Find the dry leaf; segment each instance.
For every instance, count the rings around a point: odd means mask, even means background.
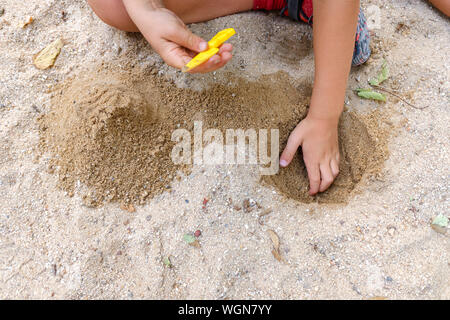
[[[190,234],[186,234],[183,236],[183,240],[191,246],[198,248],[200,248],[201,247],[199,242],[195,237]]]
[[[280,250],[280,243],[278,235],[272,230],[267,230],[267,232],[268,232],[274,247],[272,251],[272,253],[276,260],[277,260],[280,262],[284,262],[284,260],[281,255]]]
[[[433,224],[431,224],[431,228],[435,231],[441,234],[446,234],[447,230],[445,227],[443,227]]]
[[[273,248],[272,253],[276,260],[278,260],[280,262],[283,260],[279,251],[279,250],[274,249]]]
[[[275,250],[279,251],[280,244],[278,235],[272,230],[268,230],[267,232],[268,232],[274,246]]]
[[[196,240],[188,244],[194,247],[199,248],[201,247],[199,242],[200,241]]]
[[[23,22],[20,26],[22,29],[29,25],[30,24],[34,21],[33,17],[29,16],[28,16],[26,20],[26,21]]]
[[[34,61],[34,65],[39,69],[43,70],[49,68],[53,66],[56,60],[56,59],[60,53],[61,49],[64,45],[63,41],[60,39],[58,39],[51,43],[45,48],[35,55],[33,61]]]

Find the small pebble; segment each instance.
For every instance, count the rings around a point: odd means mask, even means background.
[[[194,236],[198,238],[201,234],[201,231],[200,230],[196,230],[194,234]]]

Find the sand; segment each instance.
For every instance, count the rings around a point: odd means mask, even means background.
[[[307,111],[313,76],[313,60],[310,28],[267,13],[244,13],[190,26],[193,31],[207,38],[224,27],[233,26],[236,30],[234,59],[225,69],[208,75],[187,76],[165,66],[140,35],[117,31],[99,22],[84,1],[34,1],[24,4],[9,0],[0,2],[5,11],[0,18],[0,42],[2,61],[0,68],[0,297],[5,298],[106,298],[129,299],[156,298],[168,299],[189,298],[367,299],[378,295],[391,299],[449,299],[449,235],[436,233],[430,226],[430,220],[439,213],[448,214],[448,79],[449,21],[420,0],[406,4],[383,1],[362,1],[367,10],[372,4],[380,8],[382,28],[373,30],[373,56],[365,66],[351,70],[345,111],[340,123],[341,175],[329,192],[313,198],[306,195],[306,174],[298,153],[293,165],[272,177],[260,177],[257,166],[203,165],[174,166],[167,158],[173,144],[168,137],[175,127],[191,129],[193,120],[203,120],[207,126],[219,128],[279,128],[281,143]],[[392,76],[385,84],[424,110],[415,109],[390,96],[386,104],[359,99],[351,89],[366,86],[366,80],[376,74],[385,58],[389,64]],[[34,68],[31,58],[50,42],[61,37],[65,44],[53,68],[44,71]],[[273,253],[269,229],[279,235],[281,259],[277,260]],[[183,241],[183,235],[201,229],[198,248]],[[24,28],[20,27],[30,14],[35,20]],[[168,268],[163,262],[168,256],[174,268]]]
[[[305,83],[295,84],[293,79],[283,72],[261,77],[252,83],[230,74],[224,76],[228,81],[227,85],[217,85],[200,92],[187,89],[181,89],[157,74],[156,69],[125,68],[125,70],[104,64],[68,79],[52,89],[51,111],[39,118],[42,154],[49,152],[53,155],[49,167],[50,172],[57,171],[60,187],[72,197],[78,188],[84,203],[89,206],[100,206],[106,201],[144,204],[146,200],[169,189],[179,169],[185,174],[191,173],[192,166],[179,166],[172,161],[171,156],[175,143],[171,138],[173,131],[180,128],[192,131],[194,121],[201,120],[205,130],[212,128],[218,129],[225,138],[227,129],[280,130],[281,151],[284,147],[291,131],[307,112],[310,91]],[[373,112],[365,119],[352,112],[344,112],[340,126],[340,141],[342,160],[339,177],[329,190],[315,197],[308,196],[308,178],[300,151],[292,165],[275,175],[261,176],[262,180],[275,187],[288,197],[303,202],[345,203],[352,191],[364,175],[371,176],[380,172],[387,155],[388,130],[379,125],[383,121],[378,112]],[[370,134],[368,128],[374,129]]]

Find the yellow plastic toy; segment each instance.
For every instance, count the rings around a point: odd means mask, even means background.
[[[218,53],[219,49],[217,48],[220,46],[236,33],[233,28],[229,28],[221,31],[216,34],[208,43],[209,49],[196,55],[193,59],[182,68],[182,72],[187,72],[200,65],[208,60],[213,56]]]

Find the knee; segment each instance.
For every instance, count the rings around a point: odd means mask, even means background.
[[[88,0],[88,2],[94,12],[102,21],[111,26],[124,31],[134,32],[139,31],[129,16],[122,1],[123,0]]]

